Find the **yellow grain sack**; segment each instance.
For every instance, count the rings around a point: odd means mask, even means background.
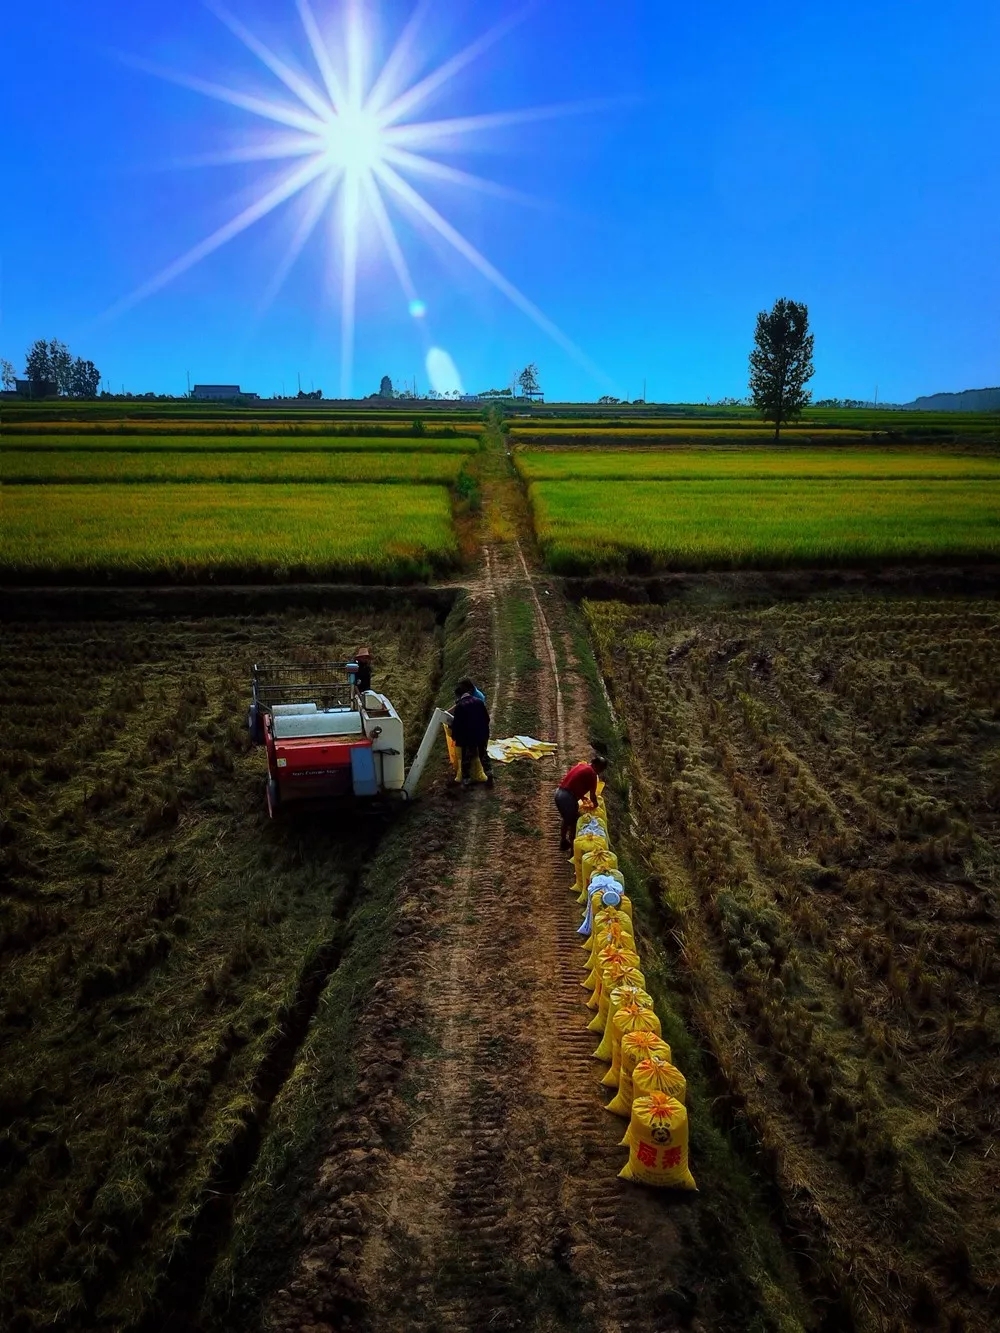
[[[671,1047],[653,1031],[637,1030],[622,1036],[618,1091],[606,1109],[629,1120],[634,1095],[632,1077],[636,1064],[652,1054],[665,1061],[671,1061]]]
[[[578,894],[584,887],[582,859],[586,853],[608,848],[607,834],[595,824],[590,831],[580,833],[574,838],[573,849],[573,856],[575,872],[574,887]]]
[[[462,776],[461,769],[461,753],[459,747],[455,744],[449,727],[445,724],[444,729],[449,759],[456,781],[460,781]],[[473,782],[486,782],[487,778],[477,754],[470,768],[470,777]]]
[[[663,1093],[634,1098],[629,1128],[625,1136],[630,1150],[628,1162],[619,1174],[620,1178],[662,1187],[692,1190],[697,1188],[688,1166],[688,1125],[686,1109],[679,1101]]]
[[[613,924],[619,925],[630,937],[634,937],[634,925],[631,916],[622,910],[619,902],[618,906],[611,907],[601,904],[595,911],[592,936],[601,930],[607,928]]]
[[[601,827],[607,836],[608,830],[606,817],[596,809],[581,806],[576,826],[576,833],[580,834],[591,824],[595,824]]]
[[[630,948],[620,948],[612,944],[604,947],[599,950],[594,960],[594,966],[582,985],[593,992],[592,998],[599,998],[601,986],[601,977],[606,967],[618,962],[623,962],[630,967],[639,967],[639,956]]]
[[[630,921],[625,916],[616,916],[615,918],[602,922],[592,934],[592,945],[589,956],[583,960],[583,966],[590,973],[596,965],[597,957],[601,949],[612,943],[617,943],[633,952],[637,952]]]
[[[626,965],[617,964],[609,969],[603,981],[596,1006],[592,1002],[588,1002],[588,1008],[596,1008],[596,1013],[587,1025],[588,1030],[602,1035],[607,1025],[607,1013],[612,991],[618,986],[624,984],[633,984],[645,990],[646,984],[644,975],[637,968]]]
[[[593,874],[603,873],[618,869],[618,856],[606,847],[589,852],[583,859],[582,864],[587,882]]]
[[[621,1052],[621,1039],[626,1033],[638,1030],[653,1031],[659,1036],[661,1032],[659,1019],[653,1010],[639,1005],[626,1003],[620,1007],[609,1025],[611,1030],[611,1067],[602,1080],[605,1086],[618,1088],[620,1080]]]
[[[636,1004],[641,1008],[653,1008],[653,1000],[641,986],[631,982],[625,982],[611,990],[608,1000],[602,1040],[594,1054],[595,1058],[609,1062],[612,1057],[612,1021],[615,1013],[626,1003]],[[598,1031],[593,1020],[588,1026],[589,1030]]]
[[[682,1104],[686,1104],[686,1079],[670,1060],[651,1053],[636,1063],[632,1075],[634,1096],[648,1095],[654,1092],[665,1093]]]
[[[597,915],[602,919],[595,921],[593,930],[586,943],[587,957],[582,964],[589,970],[593,967],[596,956],[600,949],[613,940],[623,937],[634,943],[634,934],[632,924],[628,917],[616,909],[605,909]]]

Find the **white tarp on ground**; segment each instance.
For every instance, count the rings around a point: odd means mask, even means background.
[[[488,747],[488,754],[492,760],[505,764],[517,759],[524,758],[538,759],[556,754],[556,743],[537,740],[529,736],[515,736],[510,738],[491,740]]]

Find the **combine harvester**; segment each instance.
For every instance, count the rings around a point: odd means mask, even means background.
[[[343,663],[254,665],[252,673],[252,700],[248,713],[248,728],[253,743],[265,746],[268,764],[265,799],[272,819],[281,807],[293,802],[344,797],[370,799],[386,795],[405,800],[412,799],[439,730],[451,721],[451,713],[435,708],[408,775],[405,774],[403,722],[387,697],[372,690],[359,688],[359,663],[352,661]]]

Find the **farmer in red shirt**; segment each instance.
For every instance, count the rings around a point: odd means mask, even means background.
[[[571,846],[579,811],[579,802],[586,796],[596,806],[598,777],[607,769],[607,759],[597,756],[589,763],[579,763],[570,768],[563,778],[555,794],[555,803],[562,821],[560,850],[568,850]]]

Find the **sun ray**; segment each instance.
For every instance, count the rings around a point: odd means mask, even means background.
[[[347,87],[347,105],[353,109],[360,110],[363,104],[367,53],[364,30],[358,0],[345,0],[347,8],[346,17]]]
[[[318,118],[303,111],[281,105],[196,77],[162,67],[138,57],[122,54],[118,57],[125,63],[157,78],[177,85],[275,122],[317,134],[322,132],[323,124]]]
[[[330,171],[318,181],[312,197],[293,234],[287,249],[273,275],[261,299],[258,314],[263,315],[272,304],[324,213],[338,182],[337,176]]]
[[[277,160],[315,154],[317,150],[317,138],[313,135],[300,135],[237,147],[230,149],[172,158],[165,164],[165,168],[182,170],[272,160]]]
[[[537,207],[539,200],[528,194],[413,152],[403,149],[387,147],[382,154],[382,160],[415,173],[469,188],[504,199]]]
[[[334,109],[338,109],[344,104],[345,98],[342,86],[333,65],[325,42],[308,0],[296,0],[297,9],[312,52]]]
[[[366,107],[375,114],[381,109],[385,99],[393,96],[392,85],[402,78],[407,60],[412,54],[415,38],[426,15],[432,4],[432,0],[417,0],[419,1],[367,94]]]
[[[594,376],[604,381],[605,376],[577,345],[513,284],[474,246],[388,164],[380,163],[374,168],[378,177],[436,231],[481,274],[550,337]]]
[[[432,143],[437,140],[495,129],[527,124],[574,114],[590,113],[621,105],[620,101],[605,99],[548,105],[525,109],[388,126],[382,132],[386,142],[391,145],[406,145],[415,146]]]
[[[302,189],[327,169],[324,162],[311,161],[298,171],[292,173],[272,189],[141,286],[110,308],[104,318],[113,317],[132,307],[161,289],[269,213]]]
[[[310,82],[278,57],[217,0],[203,0],[206,6],[274,75],[324,122],[330,118],[330,106]]]
[[[417,291],[377,183],[372,173],[367,173],[363,180],[365,199],[373,214],[385,247],[398,277],[405,296],[411,301],[417,299]]]
[[[413,111],[456,74],[482,54],[522,21],[529,7],[525,6],[500,22],[421,80],[387,106],[378,111],[379,124],[387,127]]]
[[[341,323],[341,359],[340,364],[341,398],[350,397],[353,368],[353,351],[358,249],[358,226],[360,183],[356,173],[348,172],[345,176],[343,198],[343,261]]]

